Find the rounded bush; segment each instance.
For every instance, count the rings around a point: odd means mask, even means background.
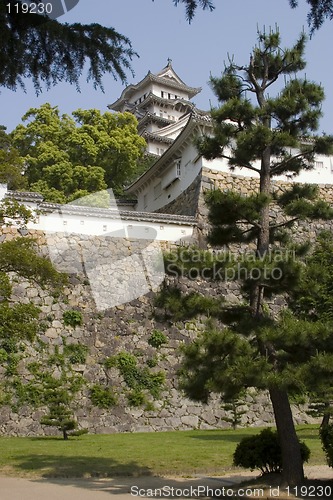
[[[65,325],[70,326],[74,328],[77,326],[81,326],[83,323],[83,318],[81,312],[76,310],[68,310],[63,313],[63,320]]]
[[[282,455],[277,433],[268,428],[263,430],[257,435],[244,438],[237,446],[233,456],[234,465],[253,470],[258,468],[264,474],[274,472],[281,472],[282,468]],[[310,456],[310,449],[302,442],[300,442],[301,454],[303,462],[307,462]]]
[[[167,344],[168,343],[168,339],[167,337],[162,331],[158,330],[154,330],[151,334],[148,340],[148,344],[153,347],[158,349],[163,345]]]

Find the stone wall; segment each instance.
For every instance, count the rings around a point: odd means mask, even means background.
[[[259,187],[259,178],[237,176],[231,173],[227,173],[204,168],[201,175],[201,182],[202,190],[213,189],[232,190],[244,195],[247,195],[257,191]],[[333,204],[333,185],[329,184],[318,184],[319,192],[319,197],[328,202]],[[282,192],[292,187],[295,183],[281,181],[273,179],[272,181],[273,191]]]
[[[87,384],[80,396],[78,406],[75,411],[80,427],[88,429],[92,433],[102,433],[152,431],[226,428],[231,426],[223,418],[226,414],[218,397],[213,398],[208,405],[195,403],[185,398],[177,388],[177,370],[179,366],[179,346],[195,337],[200,329],[204,328],[204,317],[201,323],[191,321],[183,323],[167,324],[154,316],[154,291],[144,294],[127,303],[120,303],[112,307],[98,308],[82,257],[82,251],[90,252],[95,261],[96,279],[109,286],[108,276],[103,265],[108,261],[120,263],[125,254],[137,253],[139,242],[119,239],[108,241],[99,237],[88,241],[86,237],[75,246],[72,239],[71,244],[75,251],[70,253],[60,234],[47,242],[43,234],[35,233],[44,253],[51,252],[58,260],[58,268],[69,271],[69,282],[62,297],[53,297],[48,291],[30,283],[22,281],[14,285],[13,300],[26,303],[30,301],[41,308],[41,320],[46,326],[40,337],[51,353],[57,349],[62,352],[64,344],[84,344],[90,349],[85,364],[73,365],[73,371],[82,374]],[[123,351],[134,353],[143,367],[147,360],[157,355],[158,363],[151,371],[163,371],[166,376],[165,388],[157,400],[148,395],[149,406],[131,407],[126,397],[127,387],[117,368],[104,369],[103,362],[106,358]],[[40,425],[40,419],[46,409],[25,406],[15,410],[3,406],[0,412],[0,433],[4,435],[49,435],[58,432],[51,428]],[[273,416],[267,395],[253,391],[248,394],[241,409],[246,411],[242,416],[242,425],[266,425],[273,422]],[[220,294],[238,301],[239,295],[236,283],[218,284],[181,279],[181,286],[184,291],[195,289],[211,296]],[[96,383],[113,388],[118,395],[118,403],[110,409],[102,409],[92,405],[89,396],[89,387]],[[84,320],[82,326],[71,327],[64,324],[63,312],[74,309],[81,312]],[[168,344],[157,351],[147,342],[151,334],[157,328],[168,337]],[[299,408],[295,408],[295,418],[297,422],[312,421]],[[2,231],[4,240],[18,235],[8,228]],[[37,352],[30,349],[26,364],[37,356]],[[24,379],[26,371],[21,365],[21,374]]]
[[[179,215],[196,216],[199,199],[200,192],[201,188],[201,175],[198,175],[189,187],[178,197],[173,201],[168,204],[155,212],[159,213],[175,214]]]

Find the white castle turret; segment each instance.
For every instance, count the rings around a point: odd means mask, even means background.
[[[168,64],[159,73],[154,74],[149,71],[147,75],[137,84],[126,87],[119,98],[113,103],[108,106],[109,109],[119,112],[130,111],[138,118],[138,132],[147,140],[147,152],[158,156],[162,155],[165,151],[173,142],[183,129],[187,122],[189,117],[189,112],[194,108],[194,104],[190,100],[201,91],[201,88],[194,88],[189,86],[183,82],[174,70],[170,59],[168,59]]]

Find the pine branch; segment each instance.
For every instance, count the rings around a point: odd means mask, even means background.
[[[308,155],[313,155],[313,151],[309,152],[305,152],[307,153],[302,152],[298,154],[292,156],[282,161],[274,166],[270,169],[274,176],[275,175],[279,175],[287,170],[288,164],[293,161],[297,159],[306,159],[307,154]]]
[[[270,229],[274,229],[272,230],[282,227],[286,227],[299,220],[299,217],[295,217],[291,219],[285,222],[284,222],[277,224],[270,224]]]
[[[0,24],[1,28],[0,41],[2,50],[0,54],[0,85],[14,90],[19,86],[25,89],[24,78],[32,79],[36,92],[40,94],[43,84],[48,88],[62,81],[66,81],[79,87],[79,79],[88,63],[87,81],[91,80],[94,86],[103,89],[101,76],[105,73],[111,73],[114,78],[126,83],[126,70],[132,72],[131,65],[132,58],[137,56],[132,47],[129,39],[112,28],[104,27],[98,24],[85,25],[77,23],[71,25],[66,23],[62,24],[55,20],[49,20],[45,23],[45,17],[40,15],[18,12],[14,8],[9,12],[6,6],[7,0],[0,0]]]
[[[239,162],[238,161],[237,166],[241,168],[246,168],[259,174],[260,174],[260,169],[258,168],[256,168],[249,164],[244,162]],[[230,162],[233,158],[230,156],[223,154],[219,157],[222,158],[226,159]]]

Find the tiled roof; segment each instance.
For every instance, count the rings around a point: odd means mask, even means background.
[[[175,122],[174,121],[166,118],[162,117],[149,112],[145,114],[145,115],[141,120],[140,118],[138,126],[140,129],[144,124],[153,122],[158,123],[165,124],[163,125],[168,125]]]
[[[144,100],[140,103],[137,104],[137,108],[143,108],[149,104],[150,102],[154,102],[157,103],[174,107],[175,105],[180,104],[181,104],[187,107],[193,107],[193,103],[187,100],[179,98],[175,99],[169,99],[163,98],[151,92],[147,95],[147,96],[145,100]]]
[[[141,87],[150,82],[155,82],[170,88],[182,90],[188,94],[189,98],[191,98],[198,94],[202,89],[188,86],[186,84],[177,82],[177,81],[171,78],[157,76],[149,72],[138,84],[130,85],[124,89],[120,97],[114,102],[108,105],[108,108],[117,111],[122,107],[125,102],[129,100],[134,93]]]
[[[56,213],[70,215],[79,215],[87,217],[105,218],[123,220],[130,220],[140,222],[144,222],[178,224],[190,225],[192,226],[197,224],[195,217],[167,214],[144,212],[131,211],[103,208],[56,204],[50,203],[42,203],[39,207],[42,212],[47,213]]]
[[[37,203],[42,201],[43,197],[40,193],[32,192],[11,191],[7,191],[6,195],[4,195],[8,198],[12,198],[18,201],[26,201],[35,202]]]
[[[174,141],[175,140],[167,137],[165,137],[149,132],[145,131],[141,134],[145,139],[171,145]]]

